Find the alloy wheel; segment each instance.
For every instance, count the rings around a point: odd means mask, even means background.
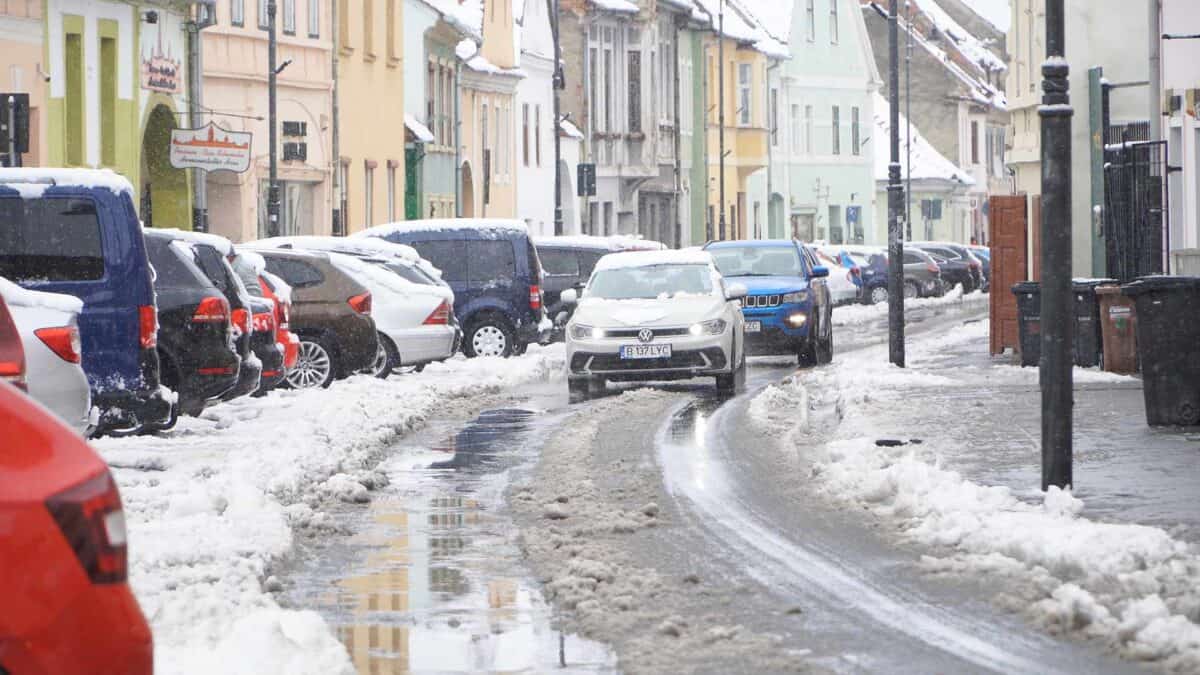
[[[286,377],[291,386],[298,389],[313,388],[322,386],[329,376],[332,366],[332,361],[327,351],[319,343],[302,340],[296,366]]]
[[[377,352],[371,366],[370,371],[373,376],[377,377],[381,377],[386,368],[388,361],[388,355],[387,350],[381,340],[377,347]]]
[[[508,347],[507,337],[499,327],[492,325],[484,325],[476,329],[472,336],[472,347],[477,356],[504,356]]]
[[[872,303],[877,304],[883,303],[888,301],[888,291],[886,287],[876,287],[871,290],[870,295]]]

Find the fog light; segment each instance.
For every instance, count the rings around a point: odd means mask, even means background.
[[[786,318],[786,322],[793,327],[799,327],[804,325],[807,320],[807,315],[802,313],[793,313]]]

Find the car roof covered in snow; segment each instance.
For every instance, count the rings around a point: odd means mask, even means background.
[[[582,248],[611,251],[642,250],[661,250],[667,247],[660,242],[627,235],[596,236],[587,235],[570,235],[566,236],[554,236],[534,237],[535,246],[551,248],[555,247],[574,248]]]
[[[762,247],[794,247],[797,242],[792,239],[746,239],[744,240],[732,240],[714,241],[705,245],[706,249],[710,250],[723,248]]]
[[[210,233],[196,232],[170,228],[147,228],[147,230],[165,234],[177,239],[187,241],[191,243],[208,245],[214,247],[224,256],[228,257],[234,254],[234,245],[230,240],[222,236]]]
[[[367,254],[381,254],[387,257],[398,257],[415,262],[421,258],[415,249],[408,245],[395,243],[376,237],[342,237],[307,235],[264,238],[251,243],[255,246],[273,248],[309,249],[325,251],[351,251]]]
[[[39,198],[46,188],[58,186],[88,188],[106,188],[116,194],[133,194],[133,187],[125,177],[108,169],[46,168],[0,168],[0,186],[13,188],[26,198]]]
[[[596,270],[600,270],[661,265],[683,265],[690,264],[713,265],[713,258],[708,252],[700,250],[663,250],[659,251],[631,251],[615,253],[605,256],[596,264]]]
[[[528,235],[528,229],[524,222],[515,219],[493,218],[456,218],[452,219],[431,219],[403,221],[379,225],[355,233],[349,238],[354,239],[370,237],[384,238],[393,233],[401,234],[423,232],[450,232],[466,230],[472,230],[485,235],[492,232],[509,231],[514,234]]]

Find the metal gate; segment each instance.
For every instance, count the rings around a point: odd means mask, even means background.
[[[1104,171],[1105,203],[1104,234],[1108,276],[1124,282],[1145,275],[1163,273],[1163,252],[1169,243],[1166,239],[1169,230],[1167,202],[1167,141],[1128,140],[1130,128],[1115,126],[1108,129],[1109,138],[1104,151],[1105,160]]]

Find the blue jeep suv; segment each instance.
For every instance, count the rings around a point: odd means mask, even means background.
[[[828,268],[818,264],[814,253],[803,243],[792,240],[741,240],[712,242],[704,247],[713,257],[725,279],[745,284],[749,294],[742,300],[747,354],[795,354],[801,366],[831,362],[833,349],[832,320],[832,300],[824,278],[829,274]]]

